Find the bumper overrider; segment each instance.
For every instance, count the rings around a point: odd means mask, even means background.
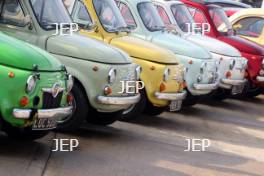
[[[157,99],[164,100],[174,101],[175,100],[184,100],[187,94],[185,90],[184,92],[176,93],[167,93],[155,92],[155,96]]]
[[[13,116],[18,119],[29,119],[35,115],[37,114],[37,118],[40,119],[58,119],[66,117],[72,114],[73,108],[72,106],[66,106],[68,107],[64,107],[52,109],[17,109],[13,109]]]
[[[137,94],[133,96],[118,97],[114,97],[98,96],[97,98],[97,102],[101,104],[110,105],[128,105],[137,104],[135,103],[139,102],[140,98],[140,94]]]
[[[221,83],[234,86],[244,85],[246,83],[246,79],[240,80],[225,79],[221,79]]]
[[[257,76],[256,79],[258,82],[262,82],[263,84],[264,80],[264,76]]]

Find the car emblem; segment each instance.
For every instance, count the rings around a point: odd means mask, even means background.
[[[61,87],[60,84],[56,83],[55,83],[52,88],[51,92],[53,97],[56,98],[61,91]]]

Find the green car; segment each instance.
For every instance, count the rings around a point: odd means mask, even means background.
[[[33,140],[42,137],[57,126],[57,121],[72,114],[72,106],[70,106],[68,95],[73,85],[73,80],[71,76],[67,74],[65,68],[59,61],[48,54],[44,51],[31,45],[5,35],[0,32],[0,79],[2,83],[0,90],[0,110],[1,114],[0,121],[0,130],[6,132],[11,137],[23,139],[31,139]]]
[[[107,125],[115,122],[123,111],[137,103],[140,99],[140,94],[136,93],[135,88],[131,88],[130,92],[121,92],[122,88],[122,82],[134,82],[139,79],[141,69],[135,64],[133,64],[129,56],[119,49],[99,41],[82,36],[78,32],[74,32],[70,30],[64,30],[62,35],[58,35],[57,27],[66,28],[73,23],[61,0],[5,0],[0,6],[1,11],[0,22],[0,30],[10,35],[37,46],[49,52],[63,63],[67,68],[67,70],[74,78],[75,83],[71,92],[73,99],[73,115],[59,121],[58,129],[68,130],[72,130],[80,126],[85,119],[90,123],[101,125]]]

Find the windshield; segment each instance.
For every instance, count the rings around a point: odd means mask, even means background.
[[[211,8],[209,11],[211,17],[218,31],[224,33],[233,32],[232,27],[223,9],[221,8]]]
[[[146,2],[138,4],[138,11],[143,22],[146,28],[150,31],[159,31],[164,29],[165,27],[165,26],[162,20],[157,11],[157,10],[153,4],[149,2]]]
[[[174,18],[177,24],[183,32],[193,32],[192,29],[198,29],[196,28],[190,27],[195,24],[195,23],[189,11],[185,5],[181,5],[176,4],[172,5],[171,6],[171,10]]]
[[[72,22],[70,17],[62,2],[62,0],[30,0],[33,10],[38,21],[41,27],[46,30],[51,30],[56,29],[56,25],[54,23],[58,24],[63,23],[70,23]]]
[[[125,30],[127,27],[127,26],[119,10],[114,1],[110,0],[93,0],[93,3],[97,14],[101,23],[106,31],[111,32],[116,32]]]

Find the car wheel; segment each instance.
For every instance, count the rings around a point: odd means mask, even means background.
[[[154,106],[150,103],[147,103],[147,104],[143,112],[145,114],[152,116],[157,116],[161,114],[167,110],[167,107],[158,107]]]
[[[45,136],[49,133],[49,129],[48,131],[38,130],[32,130],[30,127],[26,128],[21,128],[13,127],[9,125],[7,126],[5,126],[4,131],[8,136],[9,137],[18,140],[31,141],[39,139]]]
[[[139,117],[142,113],[145,108],[147,100],[147,96],[145,92],[145,90],[142,90],[138,93],[140,93],[141,97],[140,101],[136,104],[132,105],[127,109],[122,112],[119,117],[120,122],[121,121],[125,121],[128,122],[136,119],[139,118]]]
[[[252,82],[248,81],[245,86],[244,90],[242,94],[243,97],[250,98],[255,97],[259,95],[264,93],[264,89],[263,87],[259,87],[252,84]]]
[[[185,99],[183,100],[182,105],[186,107],[195,106],[193,105],[197,104],[200,99],[200,96],[194,96],[188,91],[187,90],[187,95]]]
[[[88,115],[86,119],[87,123],[98,125],[105,126],[110,125],[117,121],[119,118],[119,117],[122,113],[122,111],[113,112],[109,113],[105,113],[99,112],[96,110],[92,108],[90,109],[92,110],[90,110]]]
[[[222,101],[230,97],[231,95],[231,91],[226,89],[222,89],[220,88],[216,90],[212,93],[211,98],[212,99],[219,101]]]
[[[71,131],[79,127],[84,121],[87,116],[89,107],[88,102],[86,98],[87,97],[84,91],[79,83],[75,82],[75,83],[70,93],[72,95],[73,99],[72,104],[73,108],[73,112],[72,115],[66,117],[58,121],[57,129],[55,130],[62,131]]]

